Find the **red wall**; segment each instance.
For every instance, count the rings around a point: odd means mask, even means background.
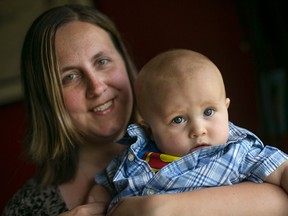
[[[0,183],[1,187],[0,212],[8,200],[25,181],[29,177],[34,173],[34,167],[27,163],[22,156],[21,151],[21,142],[23,138],[24,132],[26,128],[25,113],[22,101],[3,106],[0,106],[0,138],[2,145],[1,144],[0,158],[1,174]]]
[[[240,26],[234,1],[220,0],[147,0],[143,1],[127,0],[120,1],[112,0],[100,0],[95,1],[98,8],[110,16],[117,24],[124,38],[128,43],[138,65],[141,66],[152,57],[156,54],[162,51],[173,48],[186,48],[198,51],[208,56],[219,68],[223,74],[228,96],[231,100],[231,105],[229,109],[231,120],[239,125],[244,126],[257,133],[258,129],[257,99],[256,96],[256,77],[250,52],[245,47],[244,36]]]

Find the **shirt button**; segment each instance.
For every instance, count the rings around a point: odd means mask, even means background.
[[[147,195],[153,195],[154,193],[154,191],[150,189],[147,190]]]
[[[128,159],[129,161],[133,161],[134,159],[134,155],[130,153],[128,155]]]

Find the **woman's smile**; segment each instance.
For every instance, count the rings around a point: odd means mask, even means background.
[[[113,101],[111,100],[107,102],[94,108],[93,111],[97,113],[101,113],[107,111],[110,107],[111,109],[112,104],[113,106]]]

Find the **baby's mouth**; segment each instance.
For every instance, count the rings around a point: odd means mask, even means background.
[[[190,153],[202,148],[208,147],[211,145],[205,144],[200,144],[190,150]]]

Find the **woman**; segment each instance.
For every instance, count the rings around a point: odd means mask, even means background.
[[[135,121],[135,113],[133,103],[133,95],[131,87],[136,70],[124,47],[117,30],[111,21],[104,15],[92,8],[73,5],[55,8],[46,12],[34,21],[25,38],[22,52],[21,71],[27,107],[29,123],[25,148],[28,156],[39,168],[37,175],[23,186],[10,201],[4,210],[3,215],[59,215],[105,215],[107,204],[104,197],[96,201],[87,199],[87,195],[94,182],[94,175],[106,166],[113,157],[122,150],[121,146],[114,143],[124,135],[127,123]],[[158,195],[143,197],[130,197],[121,201],[109,215],[115,216],[120,215],[193,215],[193,211],[198,215],[218,214],[225,215],[268,215],[272,212],[277,215],[287,215],[286,205],[288,201],[285,193],[279,188],[267,184],[257,185],[248,183],[230,187],[214,188],[171,195]],[[228,201],[232,204],[225,205]]]

